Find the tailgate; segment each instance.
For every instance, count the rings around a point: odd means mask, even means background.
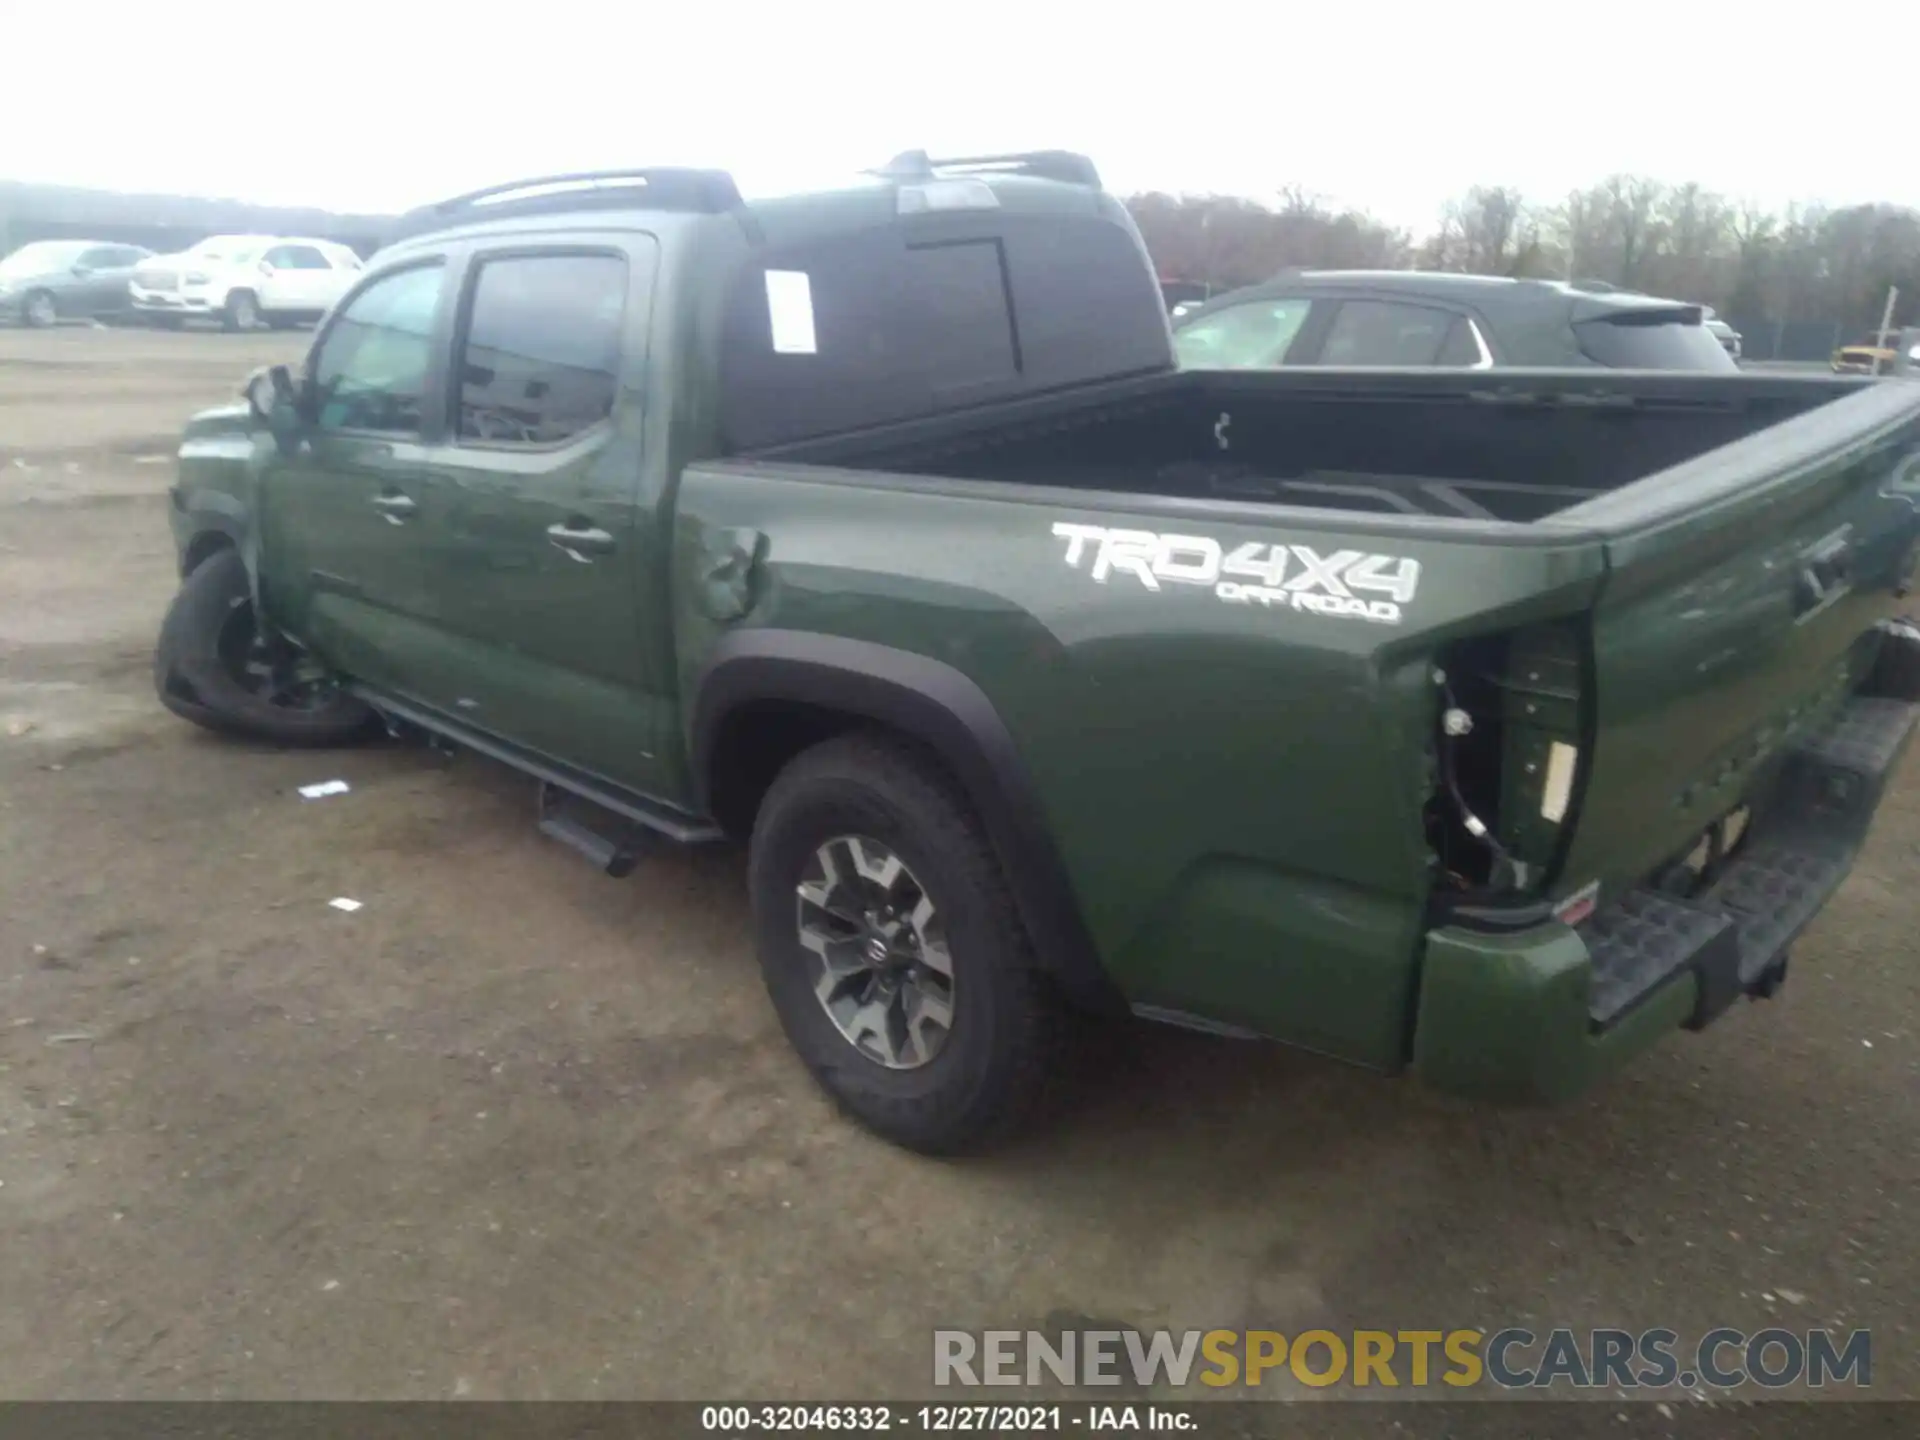
[[[1879,622],[1909,608],[1905,596],[1920,515],[1920,386],[1876,385],[1561,515],[1557,523],[1590,527],[1605,533],[1609,572],[1592,620],[1593,733],[1572,834],[1557,889],[1569,894],[1598,879],[1603,894],[1619,894],[1702,840],[1706,829],[1748,800],[1782,757],[1832,723],[1874,658]]]

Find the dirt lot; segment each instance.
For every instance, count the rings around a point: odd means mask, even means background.
[[[991,1161],[940,1165],[895,1152],[832,1115],[782,1043],[753,968],[738,856],[662,853],[616,883],[536,834],[530,785],[482,761],[392,746],[318,756],[223,744],[171,718],[151,698],[148,646],[173,582],[163,500],[173,426],[194,406],[229,398],[251,365],[298,350],[299,337],[0,331],[0,1311],[0,1397],[904,1397],[928,1392],[934,1326],[1028,1328],[1084,1316],[1121,1325],[1432,1328],[1467,1326],[1873,1327],[1875,1393],[1920,1396],[1913,1346],[1920,1163],[1920,785],[1892,797],[1865,862],[1801,948],[1781,999],[1739,1008],[1703,1037],[1677,1037],[1605,1092],[1556,1114],[1491,1113],[1304,1056],[1157,1030],[1117,1032],[1035,1139]],[[294,786],[339,776],[351,794],[303,803]]]

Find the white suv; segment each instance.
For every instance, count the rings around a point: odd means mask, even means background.
[[[302,237],[227,235],[207,238],[184,252],[144,260],[133,273],[129,291],[133,311],[139,316],[175,326],[193,316],[220,319],[228,330],[250,330],[265,324],[277,328],[320,319],[357,279],[363,263],[352,250],[335,242]]]

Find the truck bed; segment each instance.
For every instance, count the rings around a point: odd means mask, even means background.
[[[805,699],[827,707],[935,661],[970,714],[1006,716],[1009,762],[1036,776],[1034,808],[1062,836],[1068,872],[1105,878],[1087,925],[1136,999],[1370,1063],[1397,1065],[1428,994],[1426,972],[1402,963],[1430,931],[1485,933],[1457,954],[1463,994],[1511,965],[1489,960],[1517,927],[1585,924],[1583,945],[1515,985],[1563,1006],[1567,1056],[1679,1019],[1696,962],[1708,998],[1770,987],[1784,946],[1843,875],[1858,833],[1806,834],[1795,787],[1837,785],[1871,808],[1920,688],[1879,678],[1881,643],[1920,576],[1920,388],[1905,381],[1665,373],[1300,371],[1147,376],[687,466],[678,488],[676,574],[685,594],[679,652],[761,644],[773,664],[853,633],[859,657]],[[1461,1069],[1538,1023],[1462,1027]],[[931,735],[944,723],[909,705],[903,723]]]
[[[1274,503],[1313,509],[1522,524],[1543,519],[1845,397],[1874,382],[1839,377],[1783,375],[1694,376],[1665,373],[1333,371],[1303,370],[1165,375],[879,431],[784,446],[777,458],[850,468],[1183,499]]]

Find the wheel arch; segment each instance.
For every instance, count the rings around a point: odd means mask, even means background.
[[[952,776],[983,825],[1042,964],[1072,1000],[1083,1007],[1118,1012],[1126,1007],[1098,956],[1039,800],[1037,788],[1003,719],[984,692],[966,675],[941,661],[872,642],[808,632],[748,629],[727,634],[715,647],[693,686],[688,739],[693,782],[702,809],[736,836],[750,828],[761,797],[786,761],[816,742],[849,729],[875,727],[895,732],[927,750]]]
[[[224,549],[241,550],[240,538],[225,524],[215,522],[206,525],[193,534],[180,553],[179,574],[183,580],[213,555]]]

